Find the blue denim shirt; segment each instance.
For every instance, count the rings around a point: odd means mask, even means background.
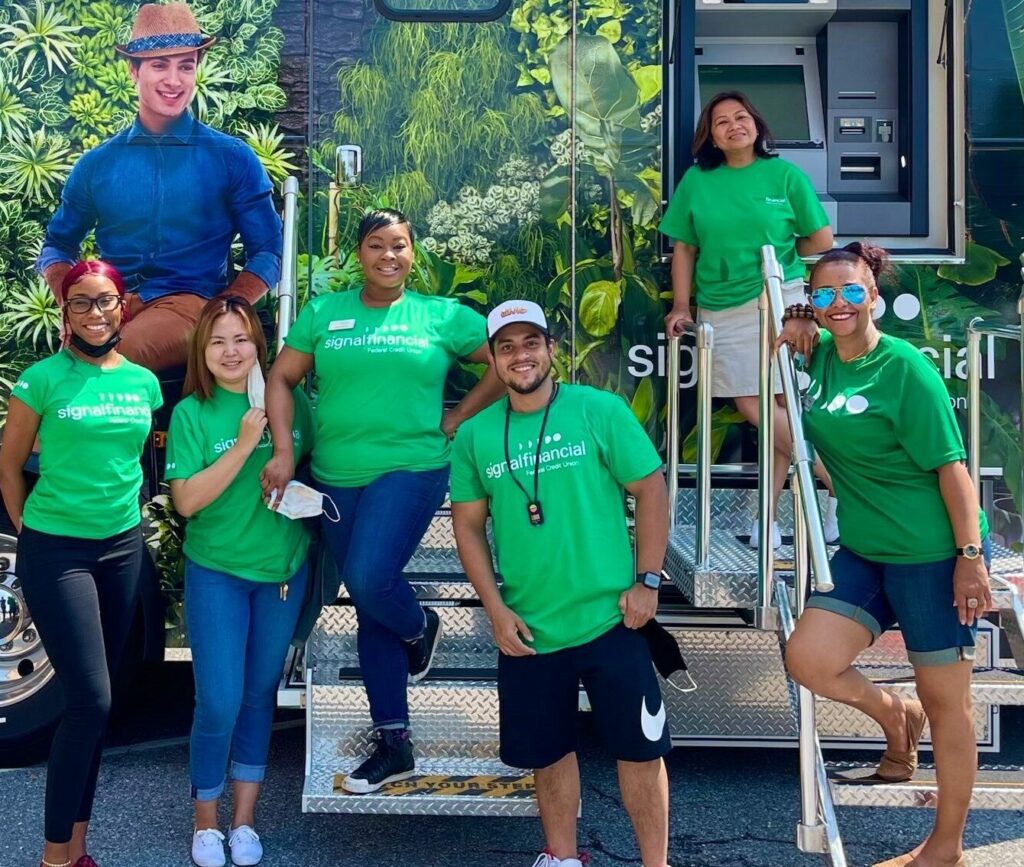
[[[144,301],[183,291],[209,298],[228,287],[228,265],[231,243],[240,234],[246,258],[245,268],[272,288],[281,276],[282,224],[273,206],[271,181],[251,148],[242,141],[207,127],[186,111],[163,135],[152,135],[136,119],[131,127],[81,156],[64,185],[61,204],[49,223],[36,268],[41,272],[56,262],[76,262],[82,240],[93,228],[101,257],[119,269],[130,291],[136,291]]]

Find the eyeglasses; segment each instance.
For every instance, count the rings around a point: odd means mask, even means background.
[[[101,312],[110,312],[117,308],[121,302],[120,296],[107,294],[92,298],[81,296],[77,296],[68,300],[65,306],[72,312],[79,315],[88,314],[94,306]]]
[[[833,304],[838,292],[848,304],[855,305],[862,304],[867,296],[867,288],[859,284],[847,284],[840,288],[832,287],[821,287],[812,291],[809,296],[812,304],[815,308],[823,310]]]

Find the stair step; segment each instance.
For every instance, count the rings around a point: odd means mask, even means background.
[[[990,667],[979,667],[974,669],[972,680],[972,696],[976,704],[1009,705],[1024,705],[1024,671],[1012,668]],[[858,665],[859,670],[877,684],[903,697],[916,697],[912,666],[907,665]]]
[[[739,537],[715,531],[711,535],[708,563],[698,568],[694,558],[695,542],[695,526],[677,525],[671,533],[665,560],[665,570],[676,587],[696,608],[736,608],[753,609],[757,603],[757,552]],[[775,572],[791,581],[794,554],[792,545],[784,545],[775,551]]]
[[[875,766],[826,763],[835,804],[842,806],[898,807],[935,807],[937,799],[934,765],[924,765],[919,767],[914,780],[902,783],[889,783],[874,776]],[[971,809],[1024,810],[1024,766],[980,766],[971,801]]]
[[[414,751],[418,757],[437,759],[498,759],[499,723],[497,690],[494,681],[424,681],[408,687],[408,696]],[[371,749],[372,731],[365,691],[360,681],[345,681],[332,685],[312,685],[307,717],[315,750],[322,750],[332,768],[340,759],[365,757]]]
[[[444,606],[437,608],[442,622],[442,637],[434,658],[434,668],[438,671],[470,672],[480,670],[492,672],[496,665],[497,651],[493,643],[492,632],[485,610],[478,606]],[[310,641],[310,663],[314,673],[313,684],[338,684],[339,670],[346,670],[346,677],[359,670],[356,636],[357,624],[354,606],[349,605],[336,605],[325,608]]]
[[[417,773],[409,779],[390,784],[375,793],[354,796],[340,788],[344,774],[359,764],[356,759],[321,765],[315,764],[305,782],[302,803],[303,813],[347,813],[401,815],[480,816],[507,817],[538,815],[532,772],[509,768],[497,760],[426,759],[417,761]]]

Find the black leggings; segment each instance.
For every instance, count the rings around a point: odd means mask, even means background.
[[[65,710],[54,737],[49,755],[45,807],[45,838],[51,843],[65,843],[71,840],[73,824],[90,820],[101,750],[111,703],[111,676],[120,660],[133,618],[143,551],[139,526],[106,539],[94,540],[46,534],[25,527],[19,537],[17,571],[30,613],[65,694]]]

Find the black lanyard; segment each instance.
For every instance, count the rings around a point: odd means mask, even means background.
[[[526,498],[527,502],[527,513],[530,524],[537,527],[543,523],[543,513],[538,496],[539,484],[539,461],[544,438],[544,434],[550,411],[558,390],[558,384],[555,383],[545,409],[537,441],[537,446],[533,470],[533,493],[532,497],[513,472],[509,448],[509,435],[511,412],[511,400],[506,405],[504,436],[504,451],[510,477]]]

